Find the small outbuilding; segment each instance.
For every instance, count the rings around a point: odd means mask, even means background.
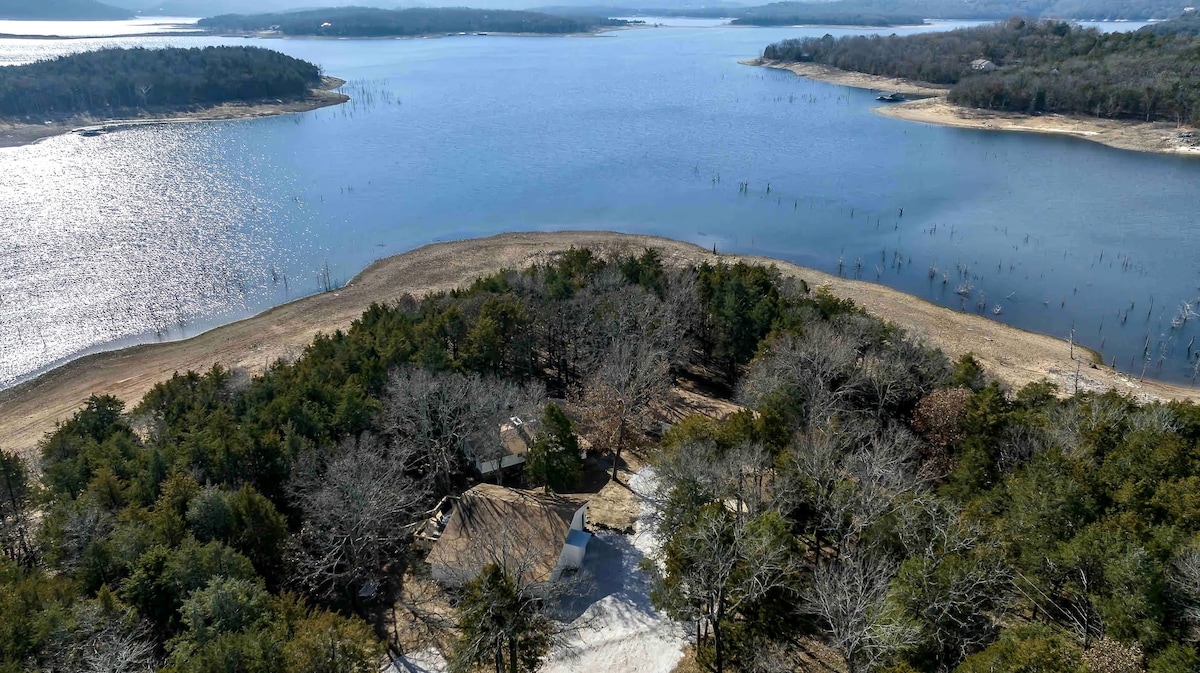
[[[538,421],[534,419],[524,420],[520,417],[515,416],[500,426],[500,445],[498,451],[478,452],[475,458],[475,466],[480,475],[487,476],[505,469],[524,463],[528,452],[534,444]]]
[[[564,572],[581,566],[592,535],[584,530],[588,508],[584,502],[563,496],[488,484],[479,484],[466,492],[454,504],[443,529],[439,532],[429,531],[428,539],[436,537],[428,557],[434,579],[445,585],[458,586],[473,579],[488,565],[495,564],[532,586],[556,582]]]
[[[980,58],[972,61],[971,66],[972,70],[980,72],[989,73],[998,69],[998,66],[993,62],[984,58]]]

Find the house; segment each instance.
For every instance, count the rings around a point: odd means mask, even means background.
[[[993,72],[999,68],[994,62],[984,58],[980,58],[971,62],[971,69],[977,71],[987,73]]]
[[[485,476],[525,462],[528,451],[533,448],[538,420],[525,420],[514,415],[508,422],[500,426],[500,450],[487,453],[475,452],[475,466],[480,475]]]
[[[540,421],[535,418],[524,418],[520,416],[514,416],[499,426],[500,436],[499,446],[487,451],[480,451],[472,447],[471,453],[477,472],[485,478],[504,469],[523,464],[526,460],[526,455],[534,445]],[[578,437],[581,450],[581,457],[585,457],[591,446],[584,437]],[[549,402],[556,404],[561,409],[569,409],[564,400],[553,400]],[[578,423],[579,419],[568,413],[574,422]]]
[[[545,585],[557,581],[565,570],[580,568],[592,535],[584,530],[588,508],[584,502],[566,497],[534,491],[515,489],[489,484],[479,484],[462,495],[455,504],[440,532],[427,529],[424,534],[433,541],[428,557],[434,579],[444,585],[457,586],[474,579],[487,565],[496,564],[531,585]]]

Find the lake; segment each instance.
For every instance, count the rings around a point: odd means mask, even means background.
[[[0,386],[8,386],[84,352],[187,336],[319,290],[326,269],[335,282],[345,282],[373,260],[437,241],[517,230],[599,229],[662,235],[728,251],[767,255],[888,285],[960,310],[976,311],[1018,327],[1077,340],[1126,371],[1186,383],[1194,374],[1199,318],[1171,327],[1186,303],[1200,299],[1195,207],[1200,161],[1116,150],[1075,139],[942,128],[876,116],[874,93],[804,80],[789,73],[737,65],[780,38],[862,30],[714,26],[709,24],[623,31],[587,38],[463,37],[409,40],[242,40],[165,35],[74,40],[0,40],[0,63],[17,63],[99,46],[244,44],[270,47],[323,65],[327,73],[349,80],[350,104],[289,117],[137,129],[94,138],[66,136],[0,152]]]

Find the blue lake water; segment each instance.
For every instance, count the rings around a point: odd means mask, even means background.
[[[789,73],[737,65],[780,38],[849,30],[707,26],[621,31],[594,38],[467,37],[423,40],[238,40],[169,36],[75,40],[0,40],[0,64],[114,44],[164,45],[251,44],[270,47],[320,64],[348,82],[351,104],[288,117],[138,129],[95,138],[66,136],[0,152],[0,387],[90,350],[186,336],[318,290],[318,276],[327,264],[335,281],[347,280],[373,260],[437,241],[517,230],[600,229],[663,235],[729,251],[769,255],[830,271],[880,282],[957,309],[975,311],[1016,326],[1065,338],[1071,333],[1125,370],[1182,382],[1192,379],[1196,350],[1186,352],[1200,317],[1172,329],[1172,319],[1200,294],[1196,205],[1200,161],[1115,150],[1075,139],[942,128],[890,119],[872,113],[874,93],[804,80]],[[969,282],[969,299],[954,293]]]

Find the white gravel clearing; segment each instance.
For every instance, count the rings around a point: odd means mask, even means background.
[[[583,567],[593,578],[594,586],[586,600],[590,604],[571,625],[576,631],[568,635],[566,644],[552,651],[542,669],[544,673],[567,673],[579,671],[604,671],[614,673],[670,673],[682,658],[690,631],[653,608],[649,597],[650,583],[638,566],[646,555],[658,549],[656,491],[657,483],[652,468],[645,468],[630,479],[629,486],[639,498],[640,508],[635,535],[630,538],[614,534],[597,534],[589,546]]]
[[[587,596],[574,601],[576,615],[563,642],[550,652],[541,671],[545,673],[603,672],[608,673],[669,673],[679,664],[692,631],[654,609],[649,598],[650,584],[639,565],[646,556],[658,549],[660,543],[657,533],[657,481],[652,468],[645,468],[630,479],[629,486],[638,497],[640,506],[635,535],[630,537],[609,533],[595,534],[588,547],[582,570],[591,577],[592,585]],[[447,663],[435,650],[428,650],[411,654],[395,662],[386,673],[444,673]]]

